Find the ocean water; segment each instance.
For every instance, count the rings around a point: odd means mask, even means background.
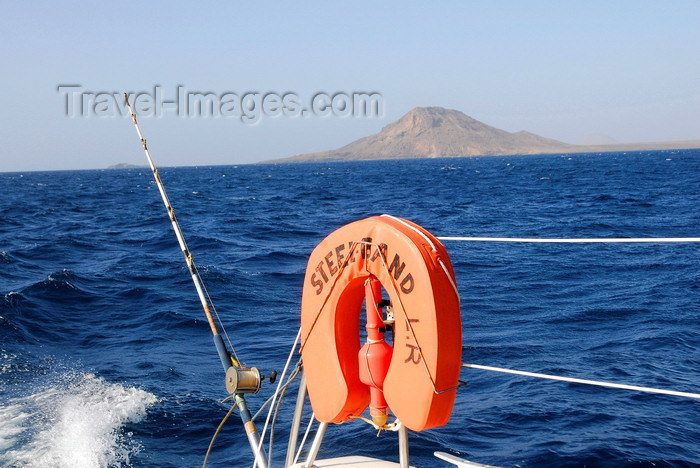
[[[200,466],[213,433],[228,410],[222,372],[204,316],[150,171],[143,169],[0,174],[0,467]],[[700,150],[677,151],[417,160],[162,168],[160,173],[197,264],[240,360],[263,371],[281,370],[298,329],[302,282],[309,252],[331,231],[353,220],[384,213],[411,219],[438,236],[576,237],[680,237],[700,235]],[[696,244],[612,244],[566,245],[445,242],[456,272],[461,297],[464,362],[694,392],[700,391],[700,246]],[[454,411],[447,426],[409,435],[412,464],[421,467],[450,466],[432,456],[434,450],[446,451],[474,461],[506,467],[576,466],[633,467],[700,466],[700,401],[682,398],[592,387],[463,369]],[[360,422],[329,427],[321,457],[358,453],[398,460],[395,434],[380,435]],[[251,467],[253,459],[239,418],[233,413],[215,443],[208,466]],[[297,383],[291,385],[275,429],[274,466],[282,464]],[[274,389],[268,383],[258,395],[247,397],[255,412]]]

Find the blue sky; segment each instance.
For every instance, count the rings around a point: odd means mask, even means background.
[[[151,92],[157,84],[169,99],[180,84],[190,91],[220,93],[294,93],[304,103],[317,93],[379,92],[384,100],[382,117],[263,116],[254,126],[226,117],[183,117],[164,111],[161,117],[144,116],[139,120],[157,164],[161,166],[247,163],[334,148],[375,132],[416,106],[436,105],[459,110],[478,120],[509,131],[526,130],[573,144],[594,133],[603,133],[621,142],[700,139],[700,1],[505,1],[448,2],[303,2],[119,2],[0,2],[1,75],[0,171],[102,168],[120,162],[146,164],[133,127],[127,118],[87,115],[65,116],[65,97],[56,87],[74,83],[86,92]]]

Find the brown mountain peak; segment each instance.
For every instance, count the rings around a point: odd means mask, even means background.
[[[566,151],[570,145],[526,132],[511,133],[480,122],[459,111],[437,107],[416,107],[394,122],[387,125],[377,134],[362,138],[336,150],[296,156],[286,160],[337,160],[418,158],[423,157],[452,157],[482,155],[528,154]]]

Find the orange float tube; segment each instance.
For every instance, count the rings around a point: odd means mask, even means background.
[[[383,383],[384,396],[392,413],[409,429],[418,431],[446,424],[453,408],[460,368],[462,343],[459,301],[454,274],[449,257],[441,243],[425,229],[407,220],[384,215],[353,222],[333,232],[316,247],[309,258],[303,288],[301,314],[301,351],[310,400],[317,419],[322,422],[340,423],[362,414],[370,402],[370,389],[361,381],[358,357],[361,348],[359,332],[361,310],[365,295],[365,281],[372,276],[378,279],[389,297],[395,317],[393,347],[390,364]]]
[[[382,428],[386,423],[388,416],[388,405],[383,392],[383,383],[391,363],[393,349],[386,341],[384,336],[387,330],[384,318],[381,284],[377,278],[372,275],[365,282],[365,299],[367,342],[363,345],[358,354],[359,371],[360,381],[369,387],[370,393],[370,415],[374,423]]]

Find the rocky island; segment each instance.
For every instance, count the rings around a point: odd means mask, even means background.
[[[511,133],[488,125],[472,118],[459,111],[436,107],[416,107],[396,121],[385,126],[379,133],[356,140],[338,149],[298,155],[269,162],[395,159],[528,154],[596,152],[700,148],[700,140],[621,144],[575,145],[544,137],[525,131]]]

